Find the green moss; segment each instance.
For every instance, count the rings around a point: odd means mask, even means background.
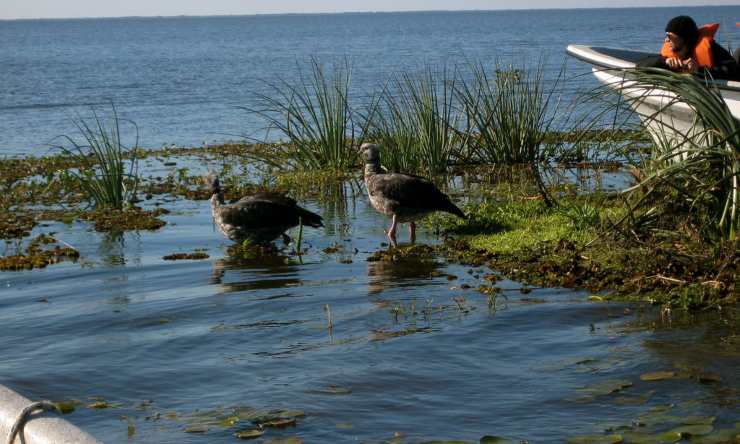
[[[65,259],[74,260],[79,258],[79,252],[75,249],[67,245],[64,246],[56,245],[52,248],[43,248],[52,244],[56,244],[57,240],[50,236],[42,234],[32,240],[27,246],[25,250],[14,255],[0,257],[0,271],[14,271],[29,270],[35,268],[43,268],[51,264],[57,263]]]

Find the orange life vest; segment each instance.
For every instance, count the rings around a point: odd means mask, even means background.
[[[700,67],[707,68],[715,67],[712,55],[711,46],[715,35],[719,27],[719,23],[711,23],[703,26],[699,28],[699,37],[698,42],[694,48],[693,57]],[[672,51],[668,42],[664,42],[661,52],[661,56],[668,58],[677,58],[680,57]]]

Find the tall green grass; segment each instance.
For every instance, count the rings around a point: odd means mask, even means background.
[[[372,138],[382,146],[381,158],[384,166],[392,171],[414,172],[429,175],[446,172],[450,164],[460,155],[461,147],[465,145],[466,135],[457,130],[460,117],[454,107],[454,91],[456,76],[447,70],[434,71],[431,67],[427,67],[420,74],[414,75],[406,73],[395,76],[383,92],[376,112],[372,113],[371,130]]]
[[[628,73],[633,82],[626,84],[620,88],[658,88],[664,92],[652,91],[651,95],[664,94],[666,101],[656,113],[641,116],[645,124],[662,131],[663,137],[658,137],[653,156],[645,166],[644,179],[629,191],[638,194],[637,206],[643,215],[655,221],[667,217],[674,217],[682,212],[692,216],[692,220],[703,228],[709,228],[726,239],[736,239],[740,221],[740,122],[734,118],[717,88],[699,78],[658,69],[643,69]],[[660,118],[660,114],[675,105],[679,101],[686,103],[697,112],[693,127],[683,131]],[[642,96],[630,100],[637,101],[646,99]]]
[[[281,138],[288,142],[285,152],[287,156],[279,161],[265,157],[260,159],[284,170],[288,166],[307,170],[324,169],[345,170],[357,163],[359,154],[355,147],[361,145],[364,132],[363,123],[354,115],[349,102],[351,79],[351,66],[347,60],[342,64],[335,64],[330,72],[316,60],[312,59],[308,77],[301,72],[299,84],[293,85],[282,79],[276,83],[267,83],[271,93],[258,94],[259,107],[255,109],[246,109],[264,120],[269,130],[277,130]]]
[[[73,157],[81,164],[90,166],[66,171],[77,183],[86,196],[96,208],[108,208],[122,210],[134,200],[139,181],[136,151],[138,144],[138,129],[133,121],[124,121],[132,125],[136,133],[134,145],[130,149],[125,147],[121,139],[121,124],[124,120],[119,117],[116,108],[112,106],[109,122],[93,109],[91,119],[78,118],[74,122],[81,138],[76,139],[68,135],[61,136],[64,143],[58,147],[65,154]]]
[[[560,79],[559,76],[550,89],[546,89],[544,75],[544,63],[540,62],[534,69],[529,69],[525,66],[507,66],[497,65],[491,74],[480,64],[471,66],[472,79],[460,82],[456,92],[470,123],[471,130],[475,136],[470,140],[473,157],[482,163],[503,164],[507,165],[537,162],[546,157],[543,151],[547,146],[547,135],[553,126],[557,112],[555,91]]]

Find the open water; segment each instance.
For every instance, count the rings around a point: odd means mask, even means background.
[[[138,123],[142,147],[158,147],[164,145],[193,146],[247,137],[264,138],[263,123],[237,106],[254,107],[257,92],[266,92],[266,83],[282,79],[292,84],[299,84],[299,65],[304,67],[312,57],[326,65],[348,59],[353,67],[353,93],[363,97],[378,91],[392,74],[417,71],[426,65],[454,67],[480,62],[490,66],[496,62],[536,65],[544,56],[549,79],[556,76],[566,58],[565,49],[570,42],[656,51],[661,47],[665,23],[677,14],[691,14],[698,23],[721,22],[718,40],[725,45],[740,46],[740,29],[734,25],[740,16],[740,5],[723,7],[459,12],[395,13],[253,16],[0,21],[0,155],[44,154],[56,136],[76,134],[72,121],[78,113],[86,117],[93,106],[107,107],[112,101],[122,115]],[[597,86],[584,63],[568,59],[565,77],[571,90]]]

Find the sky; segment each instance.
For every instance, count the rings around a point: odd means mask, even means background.
[[[674,6],[736,5],[739,0],[706,0],[702,1],[670,0],[468,0],[277,0],[266,1],[234,0],[0,0],[0,19],[144,16],[212,15],[241,15],[275,13],[318,13],[376,11],[456,10],[536,9],[559,8],[621,7]]]

